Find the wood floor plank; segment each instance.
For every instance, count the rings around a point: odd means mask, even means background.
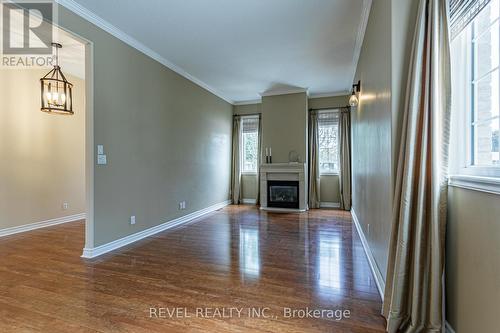
[[[349,212],[334,210],[314,210],[299,214],[280,214],[263,212],[252,206],[230,206],[185,226],[163,232],[93,260],[79,258],[84,242],[84,221],[76,222],[7,237],[0,238],[0,332],[259,332],[357,332],[361,333],[384,332],[384,320],[380,315],[381,301],[360,240],[353,225]],[[287,317],[285,309],[302,310],[307,308],[321,310],[350,310],[350,317],[339,320],[324,315],[319,318]],[[150,308],[184,309],[191,317],[150,318]],[[222,311],[241,308],[241,315],[232,317],[200,316],[199,308]],[[264,310],[269,317],[248,316],[253,311]]]

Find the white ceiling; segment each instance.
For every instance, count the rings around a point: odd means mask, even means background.
[[[345,93],[350,89],[354,76],[371,0],[140,0],[57,0],[58,2],[104,28],[113,34],[216,94],[232,103],[258,99],[261,93],[307,87],[310,95]]]

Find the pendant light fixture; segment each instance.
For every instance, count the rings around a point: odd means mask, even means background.
[[[70,115],[74,114],[72,107],[72,89],[73,85],[68,81],[61,70],[58,60],[58,50],[63,46],[58,43],[52,43],[52,45],[55,49],[56,56],[55,57],[56,63],[51,71],[47,73],[44,77],[40,79],[41,85],[41,111],[54,114]]]
[[[361,83],[359,80],[358,83],[353,85],[352,95],[351,96],[349,100],[349,104],[351,107],[355,107],[358,106],[359,102],[358,98],[356,94],[360,92],[360,89]]]

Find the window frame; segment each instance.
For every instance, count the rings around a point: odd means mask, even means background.
[[[240,171],[241,175],[257,175],[258,173],[259,167],[258,163],[259,159],[258,155],[259,153],[258,148],[259,141],[258,143],[259,137],[259,127],[256,128],[258,129],[254,132],[257,134],[256,149],[256,154],[257,158],[256,162],[256,166],[255,170],[245,170],[245,149],[244,151],[245,143],[245,137],[244,139],[245,134],[243,131],[243,121],[251,119],[255,119],[259,120],[259,116],[257,115],[251,115],[247,116],[241,116],[241,131],[240,136],[241,134],[240,156]]]
[[[496,71],[500,82],[500,68],[495,67],[482,74],[480,78],[474,79],[474,71],[476,67],[476,55],[475,42],[489,29],[494,28],[495,24],[500,21],[500,13],[498,13],[499,17],[489,23],[488,27],[477,36],[474,36],[475,20],[460,33],[456,38],[463,39],[458,41],[463,48],[463,43],[466,43],[463,53],[458,56],[461,60],[456,66],[462,68],[466,68],[465,72],[456,74],[455,81],[451,85],[458,85],[460,92],[464,92],[464,96],[460,98],[456,97],[452,97],[452,118],[456,118],[452,121],[452,126],[455,127],[456,132],[450,141],[451,146],[456,145],[455,156],[450,152],[451,157],[455,157],[450,162],[450,168],[449,185],[459,187],[491,193],[500,194],[500,166],[475,165],[473,152],[475,144],[474,130],[478,123],[474,120],[476,109],[475,88],[475,84],[488,75]],[[452,51],[452,64],[454,61],[454,56]],[[495,119],[500,123],[500,118]],[[500,31],[500,22],[498,28]]]
[[[340,120],[338,119],[339,115],[339,110],[337,109],[332,109],[330,110],[322,110],[318,112],[318,117],[320,114],[331,113],[336,115],[337,117],[337,122],[336,129],[337,133],[336,137],[337,153],[337,170],[329,171],[322,171],[321,167],[320,152],[321,148],[320,145],[319,132],[321,120],[320,122],[319,118],[318,118],[317,122],[318,138],[318,152],[317,157],[318,155],[319,175],[322,176],[338,176],[340,173],[340,162],[339,149],[340,151],[339,142],[339,134],[340,136],[339,130]]]

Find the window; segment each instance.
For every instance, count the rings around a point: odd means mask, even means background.
[[[318,136],[319,164],[320,174],[337,174],[339,169],[338,146],[338,113],[335,111],[326,111],[318,113]]]
[[[243,173],[257,173],[258,154],[259,118],[254,116],[248,117],[242,117],[242,121],[241,125],[242,129],[242,162],[241,169]]]
[[[500,27],[499,23],[500,11],[500,0],[491,0],[487,5],[482,7],[473,20],[469,23],[453,38],[451,46],[452,64],[452,115],[454,128],[452,132],[452,148],[456,145],[455,168],[456,173],[480,176],[500,176],[499,136],[500,120],[499,114],[500,100],[500,72],[499,68],[500,60]]]

